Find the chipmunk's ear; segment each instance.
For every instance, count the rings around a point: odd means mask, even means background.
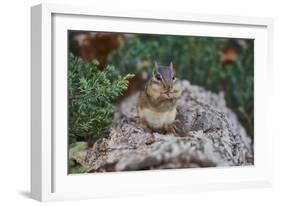
[[[158,72],[158,65],[157,61],[155,61],[153,69],[153,76],[155,76]]]
[[[158,69],[158,64],[156,60],[154,63],[154,67]]]
[[[170,67],[173,71],[173,64],[174,63],[170,62]]]
[[[170,66],[169,66],[173,75],[175,75],[175,70],[173,66],[173,64],[174,63],[170,62]]]

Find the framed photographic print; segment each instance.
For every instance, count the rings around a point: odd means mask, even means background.
[[[269,129],[270,88],[272,75],[272,20],[267,18],[242,17],[170,13],[119,10],[47,4],[35,6],[31,9],[32,71],[32,110],[31,193],[33,198],[42,201],[105,197],[125,195],[191,191],[268,186],[272,186],[272,134]]]

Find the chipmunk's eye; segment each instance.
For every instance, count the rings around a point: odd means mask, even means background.
[[[172,79],[173,80],[177,79],[173,76]]]
[[[160,81],[161,79],[161,75],[160,74],[156,74],[156,79]]]

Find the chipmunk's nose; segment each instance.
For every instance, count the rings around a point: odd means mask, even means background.
[[[172,85],[171,84],[167,84],[166,87],[167,91],[170,91],[172,89]]]

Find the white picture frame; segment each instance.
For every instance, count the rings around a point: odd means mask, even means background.
[[[31,92],[32,96],[31,105],[32,111],[31,120],[32,124],[31,135],[31,197],[37,200],[44,201],[107,197],[138,194],[165,193],[233,189],[249,187],[268,187],[273,185],[273,135],[269,128],[269,119],[271,103],[270,88],[273,75],[272,45],[273,33],[273,20],[268,18],[246,17],[181,13],[163,13],[156,11],[115,10],[111,8],[95,8],[79,6],[48,4],[41,4],[31,8],[31,44],[32,54],[31,67],[32,78]],[[216,36],[250,38],[255,38],[255,153],[255,165],[250,167],[213,168],[203,169],[185,169],[177,170],[132,172],[80,175],[67,175],[67,162],[66,109],[62,109],[66,104],[66,89],[67,55],[66,51],[67,47],[66,33],[68,29],[104,31],[155,33],[160,32],[164,34],[187,34],[197,36]],[[165,25],[173,26],[173,30],[165,29]],[[156,22],[159,27],[153,27]],[[191,27],[183,27],[187,24]]]

